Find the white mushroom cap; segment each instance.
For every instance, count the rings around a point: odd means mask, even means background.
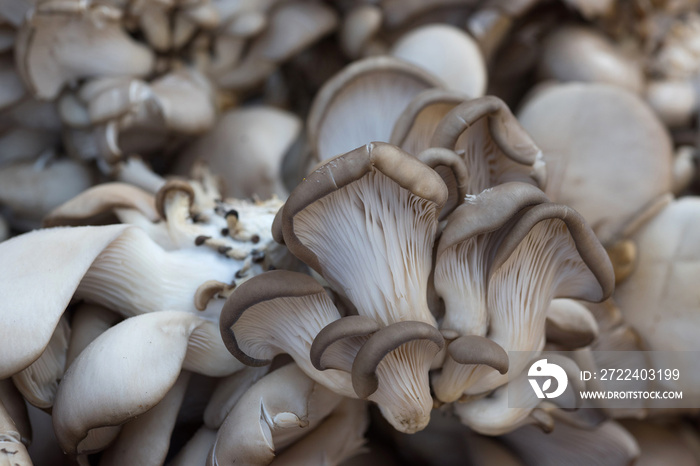
[[[444,80],[447,88],[462,93],[471,98],[481,97],[485,93],[487,81],[487,71],[483,56],[476,41],[461,29],[445,24],[433,24],[412,29],[401,37],[393,45],[390,52],[391,55],[424,68]]]
[[[634,94],[616,87],[596,84],[569,84],[549,88],[534,96],[519,114],[520,121],[542,150],[547,167],[548,179],[545,191],[551,200],[571,206],[582,214],[604,244],[610,242],[624,227],[627,221],[648,203],[671,190],[672,147],[669,135],[652,111]]]
[[[615,85],[638,93],[642,91],[644,84],[644,77],[641,65],[632,58],[624,55],[615,45],[604,36],[591,28],[572,26],[565,26],[548,35],[543,45],[540,66],[540,73],[545,77],[565,82],[574,81],[609,84]]]
[[[428,307],[426,294],[439,208],[443,206],[447,196],[447,189],[437,173],[408,154],[389,144],[373,143],[332,159],[307,177],[291,194],[273,226],[273,234],[278,241],[282,239],[291,252],[324,277],[336,291],[350,299],[360,314],[371,317],[383,325],[406,320],[416,320],[436,325]]]
[[[105,331],[121,320],[120,316],[104,307],[92,304],[82,303],[77,306],[72,315],[70,333],[70,339],[66,355],[65,367],[67,368],[90,343]]]
[[[51,211],[44,219],[44,226],[49,227],[55,226],[100,224],[103,219],[115,214],[116,209],[124,208],[137,210],[147,218],[155,222],[160,218],[155,206],[155,201],[153,195],[139,188],[123,183],[102,183],[86,190]]]
[[[435,87],[442,87],[442,82],[426,71],[400,60],[389,57],[376,57],[355,62],[327,81],[317,94],[310,110],[307,122],[309,144],[316,160],[322,161],[346,152],[373,141],[389,141],[394,124],[411,100],[420,92]]]
[[[216,441],[217,431],[202,426],[187,443],[182,448],[174,458],[168,464],[171,466],[190,466],[196,464],[202,465],[206,463],[209,452]]]
[[[111,6],[50,1],[41,4],[22,25],[15,47],[15,53],[18,69],[28,87],[35,96],[42,99],[54,99],[66,83],[75,79],[95,76],[120,75],[143,76],[151,71],[154,59],[152,52],[129,37],[120,25],[121,11]]]
[[[134,417],[146,412],[162,400],[174,384],[183,369],[212,376],[228,375],[242,368],[241,364],[231,356],[217,337],[218,331],[215,325],[192,314],[180,312],[163,311],[130,318],[116,325],[95,339],[78,357],[68,369],[60,385],[53,410],[54,426],[61,446],[68,454],[87,453],[83,442],[91,430],[107,426],[117,426]]]
[[[49,341],[60,318],[73,295],[75,288],[96,257],[128,227],[121,225],[97,228],[91,227],[35,231],[0,243],[0,252],[3,258],[0,268],[0,292],[5,298],[0,309],[0,315],[14,325],[2,327],[0,341],[3,357],[0,363],[0,378],[5,378],[25,368],[40,356]]]
[[[116,438],[103,453],[100,458],[100,464],[104,466],[118,466],[128,462],[145,466],[158,466],[164,463],[170,444],[171,437],[190,379],[191,373],[183,371],[165,396],[151,409],[124,425]]]
[[[219,430],[216,441],[206,464],[212,466],[228,464],[269,464],[274,458],[277,452],[316,427],[341,401],[341,397],[309,378],[294,364],[290,364],[265,376],[248,390],[234,407]]]

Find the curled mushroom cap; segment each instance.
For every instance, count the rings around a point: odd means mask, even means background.
[[[231,356],[217,336],[218,332],[214,324],[190,313],[164,311],[139,316],[123,321],[102,334],[87,347],[70,366],[60,384],[53,411],[54,425],[60,443],[64,451],[74,454],[88,452],[83,441],[91,436],[90,432],[106,426],[117,426],[150,409],[160,401],[175,383],[182,369],[213,376],[228,375],[242,368],[241,364]]]
[[[415,95],[425,90],[436,87],[442,87],[441,82],[429,73],[416,66],[391,57],[376,57],[355,62],[325,83],[315,98],[308,119],[308,139],[313,153],[317,160],[322,161],[351,150],[372,141],[389,141],[394,123]]]
[[[614,273],[607,254],[581,216],[572,209],[562,205],[546,203],[532,207],[519,218],[506,234],[494,255],[489,274],[488,303],[490,322],[490,337],[508,351],[540,351],[544,344],[546,315],[550,302],[556,297],[573,298],[596,302],[606,299],[612,292],[614,285]],[[515,360],[511,358],[509,372],[511,376],[520,373],[527,361],[523,359]],[[498,378],[492,372],[482,382],[487,386],[489,377],[492,383]],[[475,393],[480,389],[473,387]]]
[[[124,208],[136,209],[153,222],[158,220],[159,216],[155,208],[155,203],[152,195],[141,189],[124,183],[102,183],[79,194],[50,212],[44,220],[44,227],[74,225],[96,225],[102,223],[102,219],[113,214],[115,209]]]
[[[291,252],[322,275],[334,289],[350,299],[360,314],[371,317],[384,325],[405,320],[415,320],[435,324],[427,306],[426,293],[431,264],[431,253],[437,226],[437,214],[447,198],[447,189],[438,174],[408,154],[389,144],[374,143],[360,148],[331,160],[312,173],[293,191],[278,217],[275,238],[282,238]]]
[[[662,194],[670,192],[672,180],[672,147],[668,133],[650,109],[636,96],[628,91],[613,86],[598,84],[568,84],[548,88],[532,98],[519,114],[519,120],[541,148],[547,165],[548,179],[545,191],[552,200],[571,206],[582,214],[604,244],[614,240],[631,217]]]
[[[404,35],[392,46],[391,55],[417,65],[429,71],[444,80],[447,87],[473,98],[482,96],[486,90],[487,76],[486,66],[481,52],[475,40],[462,30],[446,24],[433,24],[412,29]]]
[[[644,78],[641,66],[632,59],[626,56],[601,34],[590,28],[566,26],[551,33],[545,41],[540,66],[540,72],[547,78],[552,78],[561,81],[576,81],[611,84],[628,89],[633,92],[640,92],[644,84]]]
[[[284,353],[290,354],[304,372],[315,380],[346,396],[354,396],[348,374],[335,370],[321,372],[314,368],[310,359],[310,349],[314,339],[323,328],[334,321],[340,319],[340,315],[321,285],[312,278],[300,273],[279,270],[269,272],[252,278],[238,287],[227,300],[220,317],[220,332],[225,345],[233,355],[246,365],[259,366],[270,364],[274,356]]]
[[[490,268],[494,254],[501,240],[504,226],[522,210],[530,206],[547,202],[547,198],[542,191],[532,185],[512,182],[489,189],[476,196],[470,196],[467,202],[458,207],[450,216],[438,244],[434,277],[435,289],[445,304],[445,315],[440,326],[443,331],[452,333],[457,340],[449,343],[447,356],[441,371],[433,380],[436,396],[442,401],[449,402],[457,400],[468,386],[477,364],[486,364],[491,367],[498,368],[501,373],[507,371],[507,357],[502,348],[490,340],[477,338],[486,336],[489,320],[487,305]]]
[[[487,96],[465,102],[451,110],[440,122],[436,128],[430,146],[450,148],[462,155],[469,170],[469,176],[467,192],[477,194],[489,187],[509,181],[520,181],[543,186],[546,174],[541,151],[527,132],[514,117],[507,105],[497,97]]]
[[[15,47],[15,54],[19,71],[29,89],[40,99],[54,99],[66,83],[80,78],[109,75],[125,75],[140,76],[149,73],[153,65],[154,57],[152,52],[129,37],[120,25],[121,11],[112,6],[51,1],[38,6],[22,25]]]

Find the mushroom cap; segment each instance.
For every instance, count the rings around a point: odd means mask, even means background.
[[[447,199],[447,188],[438,174],[415,158],[389,144],[373,143],[332,159],[312,173],[291,193],[278,220],[273,226],[282,230],[274,232],[274,238],[281,238],[292,253],[324,277],[336,291],[348,297],[361,313],[386,324],[402,320],[434,321],[427,307],[426,296],[427,281],[430,270],[431,251],[437,224],[437,213]],[[392,202],[391,211],[387,210],[387,202]]]
[[[442,82],[428,72],[412,64],[390,57],[374,57],[355,62],[327,81],[317,94],[312,104],[307,121],[308,138],[312,153],[317,160],[322,161],[346,152],[373,141],[389,141],[394,123],[402,113],[414,96],[424,90],[436,87],[442,87]]]
[[[447,24],[434,24],[414,28],[402,36],[393,44],[390,54],[396,57],[424,68],[444,80],[447,88],[463,93],[471,98],[479,97],[485,94],[487,79],[487,71],[485,61],[477,42],[461,29]]]
[[[3,357],[0,363],[0,378],[6,378],[26,367],[39,357],[48,343],[61,316],[68,305],[78,284],[97,256],[112,242],[128,228],[124,224],[104,227],[84,227],[34,231],[0,243],[0,253],[3,258],[0,269],[0,293],[4,298],[0,309],[0,313],[6,321],[14,323],[0,328],[0,341]]]
[[[220,340],[215,338],[217,332],[214,324],[190,313],[170,311],[162,311],[130,318],[109,329],[94,340],[76,359],[66,372],[60,385],[53,411],[54,427],[63,450],[73,454],[86,453],[83,442],[91,430],[106,426],[116,426],[146,412],[160,402],[176,382],[183,369],[213,376],[229,375],[241,369],[242,365],[230,355]]]
[[[18,70],[28,88],[37,97],[43,99],[54,99],[66,83],[81,78],[109,75],[123,75],[140,76],[148,74],[152,69],[154,58],[152,51],[129,37],[120,25],[121,11],[114,7],[105,5],[80,5],[52,1],[44,3],[35,10],[22,25],[15,46],[15,55]]]
[[[568,84],[548,88],[532,98],[518,114],[523,126],[542,149],[548,173],[545,191],[553,201],[568,205],[582,214],[604,244],[610,242],[624,227],[627,221],[648,203],[671,190],[672,176],[672,145],[667,131],[648,107],[633,93],[613,86],[598,84]]]
[[[156,210],[153,195],[139,188],[123,183],[103,183],[86,190],[51,211],[44,220],[44,227],[76,225],[97,225],[114,214],[114,210],[120,208],[134,209],[140,212],[147,218],[155,222],[160,218]]]
[[[275,270],[250,279],[239,286],[227,300],[221,313],[220,324],[221,337],[228,350],[238,359],[246,365],[255,367],[270,364],[272,360],[272,355],[264,359],[247,354],[240,346],[234,328],[241,317],[246,313],[254,313],[257,305],[287,298],[302,298],[311,295],[317,295],[328,299],[324,289],[318,282],[309,276],[300,273],[283,270]],[[248,340],[248,335],[243,336]],[[260,342],[266,344],[270,342]]]

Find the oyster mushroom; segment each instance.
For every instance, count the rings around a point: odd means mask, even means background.
[[[294,364],[290,364],[265,376],[248,390],[230,412],[220,429],[207,461],[207,465],[232,464],[270,464],[278,451],[294,442],[306,433],[317,427],[325,417],[329,415],[341,401],[341,397],[308,377]],[[285,386],[285,390],[278,389]]]
[[[323,161],[373,141],[389,141],[393,124],[409,103],[418,93],[431,88],[443,86],[440,80],[420,68],[397,59],[389,57],[375,57],[359,61],[349,66],[325,83],[314,99],[307,121],[308,138],[314,158],[318,161]]]
[[[548,88],[529,100],[518,116],[523,126],[542,149],[548,173],[545,191],[551,200],[568,205],[580,212],[606,246],[618,239],[626,224],[661,196],[672,190],[672,147],[668,133],[655,115],[637,96],[620,88],[598,84],[568,84]],[[613,132],[607,130],[614,125],[618,129]]]
[[[229,350],[242,362],[255,366],[269,364],[274,356],[281,353],[288,353],[309,377],[343,396],[364,398],[377,403],[387,420],[398,429],[408,432],[420,430],[427,424],[432,404],[428,380],[428,372],[435,356],[443,346],[442,337],[434,326],[421,322],[401,322],[381,328],[377,322],[366,316],[351,316],[342,318],[321,285],[306,275],[285,271],[273,271],[253,278],[236,289],[227,302],[221,316],[222,337]]]
[[[117,426],[148,411],[159,403],[175,384],[183,369],[212,376],[228,375],[241,369],[241,364],[231,356],[217,337],[216,325],[193,314],[173,311],[162,311],[130,318],[109,329],[94,340],[76,359],[67,370],[59,386],[53,410],[54,427],[62,448],[70,454],[84,454],[104,448],[105,442],[95,442],[95,436],[106,431],[102,427]],[[98,391],[90,388],[96,383],[105,388]]]
[[[448,88],[464,94],[471,98],[480,97],[485,93],[487,80],[487,71],[482,54],[476,42],[466,33],[462,30],[446,24],[435,24],[416,28],[401,36],[392,46],[390,53],[393,56],[414,64],[427,70],[444,81]]]
[[[291,194],[273,226],[275,238],[284,242],[291,252],[323,276],[337,292],[346,297],[357,307],[359,314],[371,317],[383,325],[408,320],[422,321],[435,326],[435,321],[428,308],[426,294],[431,265],[431,252],[437,228],[437,216],[447,197],[447,189],[437,173],[396,147],[375,142],[333,159],[307,177]]]
[[[21,435],[3,402],[7,400],[0,399],[0,461],[7,464],[16,464],[22,466],[30,466],[32,462],[25,446],[22,442]]]
[[[110,76],[121,75],[142,76],[151,72],[154,61],[153,53],[147,48],[131,39],[122,28],[120,21],[122,12],[113,6],[85,3],[69,3],[57,1],[43,3],[33,10],[22,26],[15,45],[15,54],[18,70],[25,84],[34,95],[41,99],[54,99],[66,83],[76,79],[97,76]]]

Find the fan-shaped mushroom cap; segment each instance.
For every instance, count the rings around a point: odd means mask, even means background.
[[[634,92],[641,92],[644,85],[644,76],[641,66],[630,57],[625,56],[619,49],[604,36],[591,28],[572,26],[565,26],[548,35],[543,45],[540,66],[540,71],[545,78],[550,78],[565,82],[572,81],[577,81],[608,84],[616,85]]]
[[[458,207],[449,218],[438,244],[434,277],[435,289],[445,304],[445,315],[440,325],[441,330],[453,333],[455,337],[485,336],[488,328],[487,294],[489,273],[493,256],[502,238],[502,228],[522,210],[530,206],[547,202],[547,198],[541,190],[529,184],[510,182],[488,189],[476,196],[469,196],[466,202]],[[448,353],[441,372],[432,379],[436,395],[441,401],[448,402],[457,400],[468,386],[477,363],[494,367],[494,360],[476,352],[470,360],[466,358],[456,361],[452,355],[453,345],[455,350],[463,343],[449,342]],[[502,368],[505,359],[507,372],[507,357],[498,344],[488,341],[473,341],[468,347],[475,345],[483,352],[498,354],[503,353],[496,365]]]
[[[528,424],[539,424],[545,431],[551,431],[554,426],[552,416],[547,412],[557,408],[550,401],[543,401],[537,398],[529,383],[528,373],[523,371],[516,376],[510,378],[506,386],[499,387],[494,393],[486,397],[455,404],[454,408],[462,423],[468,426],[477,432],[486,435],[502,435]],[[549,360],[561,367],[565,372],[569,382],[563,394],[553,400],[563,408],[570,409],[580,407],[580,391],[585,390],[585,383],[579,378],[580,369],[574,361],[558,354],[549,354],[545,360]],[[526,354],[528,365],[534,362],[538,357],[532,358],[532,352],[529,358]]]
[[[294,190],[283,208],[280,221],[274,225],[282,230],[274,233],[275,238],[282,238],[291,252],[323,276],[335,290],[350,299],[360,314],[371,317],[384,325],[405,320],[415,320],[435,324],[428,307],[426,297],[428,276],[430,272],[432,249],[437,227],[437,214],[447,198],[447,189],[437,173],[408,154],[389,144],[373,143],[335,158],[312,173]]]
[[[507,351],[540,351],[544,345],[545,331],[545,321],[550,302],[555,297],[580,299],[595,302],[603,301],[612,293],[614,285],[614,273],[607,254],[581,216],[572,209],[562,205],[546,203],[531,208],[514,224],[495,252],[489,274],[488,301],[490,324],[489,336]],[[511,359],[509,373],[511,377],[519,373],[527,361]],[[476,384],[493,382],[499,378],[492,373]],[[472,393],[483,392],[483,387],[472,387]]]
[[[365,51],[365,47],[370,43],[372,39],[381,29],[383,16],[381,8],[375,5],[367,4],[361,4],[356,6],[345,15],[339,33],[339,40],[342,50],[350,57],[354,59],[361,57]]]
[[[337,370],[319,371],[312,365],[309,352],[314,339],[323,328],[334,321],[340,319],[340,315],[321,285],[309,276],[300,273],[278,270],[256,276],[237,287],[228,299],[221,313],[220,324],[221,336],[226,346],[233,355],[246,365],[259,366],[270,364],[274,356],[284,353],[290,354],[307,375],[331,389],[346,396],[354,396],[348,374]]]
[[[698,106],[698,94],[692,82],[677,80],[656,80],[648,83],[645,92],[645,98],[647,102],[665,124],[670,127],[680,127],[689,125],[693,117],[697,114]]]
[[[15,46],[15,53],[18,69],[25,83],[34,95],[42,99],[54,99],[66,83],[76,79],[97,76],[122,75],[141,76],[151,72],[154,60],[153,52],[131,39],[121,26],[121,11],[112,6],[72,2],[49,1],[39,5],[22,25]]]
[[[229,464],[256,465],[269,464],[274,458],[277,451],[285,447],[316,427],[341,401],[341,397],[306,376],[304,372],[294,364],[290,364],[265,376],[248,390],[234,407],[219,430],[216,441],[210,453],[207,464],[211,466]]]
[[[523,126],[542,149],[548,172],[548,179],[545,191],[552,200],[571,206],[582,214],[604,244],[610,242],[624,227],[626,222],[650,202],[671,190],[672,176],[672,147],[668,133],[648,107],[634,94],[616,87],[597,84],[569,84],[549,88],[534,96],[518,115]]]
[[[440,122],[436,128],[430,146],[449,148],[462,154],[469,171],[468,193],[477,194],[485,189],[495,185],[510,181],[520,181],[543,186],[545,182],[545,168],[542,159],[542,152],[525,130],[515,118],[505,103],[497,97],[487,96],[465,102],[451,110]]]
[[[241,364],[231,356],[217,337],[218,332],[215,325],[192,314],[172,311],[164,311],[139,316],[125,320],[103,333],[84,350],[68,369],[60,385],[53,410],[54,426],[63,451],[73,454],[87,453],[82,442],[89,437],[91,431],[107,426],[117,426],[149,410],[165,397],[183,369],[213,376],[228,375],[242,368]]]
[[[418,67],[392,57],[375,57],[355,62],[326,82],[316,96],[310,110],[307,122],[309,143],[316,160],[322,161],[346,152],[373,141],[389,141],[394,124],[411,100],[420,92],[435,87],[442,87],[442,83],[435,77]]]
[[[103,183],[86,190],[51,211],[44,220],[44,226],[49,227],[55,226],[100,224],[102,219],[114,214],[115,209],[124,208],[137,210],[150,220],[155,222],[160,218],[156,210],[153,196],[142,189],[123,183]]]
[[[483,56],[476,41],[467,34],[463,30],[447,24],[433,24],[412,29],[393,44],[390,54],[396,57],[424,68],[444,80],[447,88],[463,93],[471,98],[480,97],[485,93],[487,81],[487,71]]]
[[[256,195],[266,199],[274,195],[284,198],[288,194],[282,183],[281,169],[283,158],[297,139],[301,131],[301,123],[297,117],[290,113],[270,107],[257,106],[229,111],[223,115],[209,132],[185,150],[181,157],[181,165],[188,165],[198,158],[208,164],[212,172],[221,175],[226,185],[226,194],[238,198],[244,198]]]

